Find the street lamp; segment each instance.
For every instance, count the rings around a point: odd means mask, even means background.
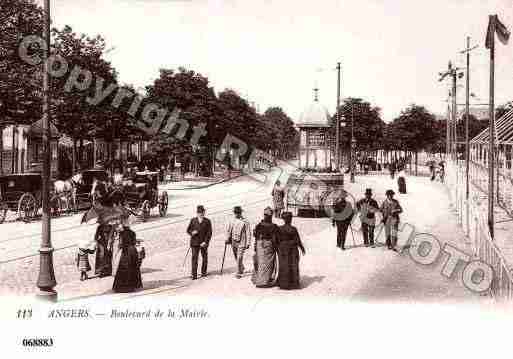
[[[50,144],[51,135],[50,128],[50,93],[49,63],[47,60],[50,54],[50,0],[44,0],[44,38],[46,47],[43,52],[44,69],[43,72],[43,99],[42,134],[44,153],[42,180],[42,205],[43,209],[42,228],[42,241],[40,251],[40,266],[37,286],[39,289],[38,298],[50,301],[57,301],[57,293],[54,289],[57,283],[54,275],[53,258],[53,248],[51,242],[51,237],[49,195],[51,169],[50,164],[51,153]]]

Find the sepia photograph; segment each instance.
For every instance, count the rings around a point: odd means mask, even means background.
[[[21,357],[141,356],[150,353],[187,357],[351,356],[454,357],[508,356],[513,307],[513,3],[509,0],[316,0],[0,0],[0,309],[5,353]]]

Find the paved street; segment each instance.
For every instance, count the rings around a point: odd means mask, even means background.
[[[354,242],[349,232],[346,244],[349,249],[343,252],[335,248],[335,230],[327,218],[295,218],[294,223],[300,231],[308,253],[301,261],[302,291],[285,292],[275,288],[263,290],[255,288],[249,280],[252,253],[246,255],[247,276],[239,280],[234,278],[235,265],[232,256],[228,253],[223,277],[218,274],[224,247],[224,231],[233,206],[239,204],[246,210],[245,214],[254,225],[261,219],[263,208],[271,203],[270,192],[272,184],[279,175],[283,180],[288,175],[280,169],[274,169],[268,176],[267,181],[259,181],[246,177],[202,189],[170,190],[171,200],[168,215],[161,219],[155,212],[150,222],[133,224],[138,237],[144,239],[148,256],[143,264],[143,291],[126,295],[112,294],[111,289],[113,278],[94,278],[81,283],[74,263],[75,245],[80,238],[94,235],[95,225],[79,225],[80,215],[58,219],[52,223],[55,269],[60,300],[88,298],[106,294],[115,297],[165,296],[179,294],[229,296],[252,296],[256,297],[297,295],[322,296],[345,299],[388,301],[467,301],[472,303],[489,301],[487,297],[472,293],[461,283],[461,267],[452,279],[447,279],[440,274],[444,259],[430,266],[419,265],[410,258],[407,249],[400,253],[385,250],[383,246],[374,249],[363,247],[360,233],[355,229]],[[416,233],[430,233],[441,241],[468,252],[462,232],[450,210],[446,190],[440,183],[434,183],[424,177],[408,178],[408,194],[396,196],[404,208],[403,222],[412,225]],[[38,267],[37,251],[40,239],[40,223],[6,223],[2,227],[8,235],[2,239],[0,253],[2,270],[0,274],[2,294],[27,294],[35,291]],[[194,282],[189,279],[190,263],[183,268],[183,259],[187,249],[188,238],[184,230],[198,203],[203,203],[214,225],[214,233],[209,252],[209,277]],[[347,190],[358,198],[367,186],[373,188],[379,203],[384,199],[384,190],[397,186],[388,176],[357,177],[356,184],[346,183]],[[412,229],[400,234],[399,244],[404,246]],[[385,242],[381,235],[377,240]]]

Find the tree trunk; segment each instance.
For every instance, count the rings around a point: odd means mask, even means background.
[[[419,175],[418,174],[418,152],[416,149],[415,154],[415,176]]]
[[[77,169],[76,159],[77,147],[77,141],[74,137],[73,139],[72,156],[72,171],[74,174]]]
[[[3,167],[3,133],[4,127],[0,127],[0,175],[2,175],[4,174]]]
[[[79,141],[79,159],[78,157],[79,165],[82,166],[83,166],[83,141],[82,137]]]

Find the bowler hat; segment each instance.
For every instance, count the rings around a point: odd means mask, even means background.
[[[368,188],[365,190],[365,194],[372,194],[372,189]]]
[[[234,213],[237,214],[241,214],[242,212],[242,208],[239,206],[235,206],[233,210]]]

